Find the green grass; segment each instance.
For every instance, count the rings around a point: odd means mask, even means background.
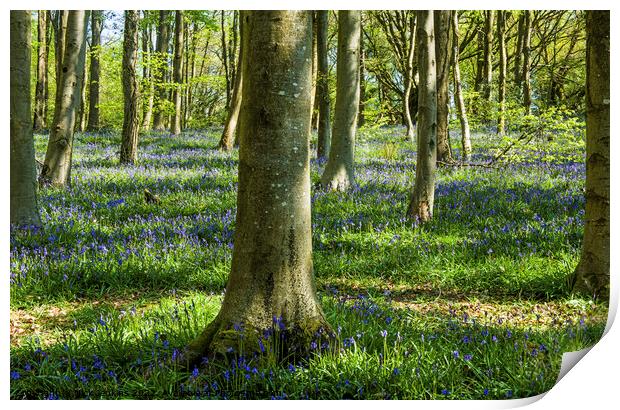
[[[346,193],[313,191],[313,239],[315,271],[323,305],[330,322],[340,333],[336,348],[307,358],[293,367],[276,363],[271,353],[264,359],[239,356],[236,363],[212,363],[194,373],[181,369],[171,357],[201,331],[217,313],[229,271],[235,215],[237,154],[215,152],[219,129],[175,137],[157,133],[141,137],[139,165],[118,166],[117,153],[120,142],[117,134],[78,134],[76,139],[72,187],[68,190],[49,188],[39,192],[45,231],[11,231],[11,398],[331,398],[516,398],[539,394],[554,386],[563,353],[588,347],[601,338],[608,307],[570,294],[567,281],[578,260],[583,227],[584,146],[559,142],[520,148],[518,160],[498,168],[471,167],[438,169],[434,221],[421,227],[404,218],[415,170],[415,154],[399,128],[361,129],[356,150],[357,184]],[[474,136],[474,161],[484,161],[501,142],[490,135]],[[145,187],[161,197],[160,204],[146,204],[142,198]],[[311,180],[316,184],[325,163],[313,161]],[[46,137],[36,136],[37,158],[45,154]]]

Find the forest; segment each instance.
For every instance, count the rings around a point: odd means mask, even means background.
[[[591,347],[602,337],[610,307],[610,10],[14,10],[10,11],[10,399],[521,399],[549,391],[558,379],[563,353]]]

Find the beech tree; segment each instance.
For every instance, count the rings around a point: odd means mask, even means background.
[[[36,76],[35,99],[35,103],[33,123],[33,129],[36,131],[42,131],[46,126],[47,121],[46,116],[46,110],[47,100],[46,91],[48,78],[47,73],[47,59],[48,55],[47,34],[47,12],[44,10],[38,10],[38,14],[37,19],[38,23],[37,40],[37,61]]]
[[[85,61],[87,12],[83,10],[72,10],[68,12],[66,31],[66,41],[64,49],[60,79],[57,89],[57,101],[44,163],[42,167],[40,179],[42,183],[63,186],[69,184],[72,153],[73,139],[77,111],[80,95]]]
[[[329,154],[329,158],[321,179],[322,186],[333,190],[343,190],[349,187],[354,181],[354,151],[358,109],[359,105],[359,56],[361,12],[357,10],[348,11],[340,10],[338,14],[338,42],[336,100],[334,121],[332,135],[332,144]]]
[[[181,105],[182,101],[182,84],[183,80],[182,76],[183,64],[183,34],[184,30],[183,11],[177,10],[175,13],[175,27],[174,48],[173,71],[173,76],[174,90],[173,99],[175,111],[170,129],[172,134],[177,135],[181,133],[181,121],[182,109]]]
[[[575,271],[574,290],[588,294],[605,300],[609,300],[610,266],[610,12],[604,10],[598,11],[586,11],[586,30],[587,34],[586,47],[586,191],[585,225],[581,257]]]
[[[448,127],[449,119],[449,92],[451,45],[451,23],[449,10],[439,10],[434,12],[435,38],[435,53],[437,65],[437,138],[437,162],[449,163],[453,161],[449,139],[449,131]]]
[[[165,117],[164,112],[167,99],[167,91],[165,85],[165,80],[168,64],[168,47],[170,39],[169,26],[168,20],[170,11],[164,10],[159,11],[159,19],[157,32],[156,45],[157,52],[156,57],[157,61],[153,68],[154,70],[153,78],[154,82],[156,102],[154,109],[153,122],[153,129],[159,131],[165,130]]]
[[[506,86],[507,56],[505,37],[505,29],[506,11],[497,11],[497,28],[499,48],[499,80],[498,95],[499,109],[498,118],[497,133],[501,135],[505,134]]]
[[[97,131],[99,128],[99,99],[100,79],[101,69],[100,64],[101,38],[101,33],[104,16],[103,11],[97,10],[93,10],[91,16],[91,39],[90,50],[91,54],[90,66],[89,99],[88,122],[87,131]]]
[[[31,44],[31,14],[29,10],[24,11],[10,10],[10,17],[10,223],[18,225],[41,225],[37,202],[36,187],[36,176],[33,132],[31,120],[30,82]]]
[[[331,139],[331,133],[329,83],[328,78],[329,71],[328,60],[328,10],[316,10],[317,20],[317,93],[316,99],[318,100],[318,122],[319,120],[318,131],[317,158],[322,158],[329,155]]]
[[[418,115],[417,156],[416,163],[415,181],[407,213],[410,218],[423,222],[427,222],[432,218],[433,210],[435,182],[437,131],[437,88],[436,73],[434,20],[433,11],[417,10],[417,39],[419,80]]]
[[[532,12],[528,10],[524,10],[524,30],[522,43],[523,51],[523,63],[521,79],[523,84],[523,104],[526,114],[530,114],[531,104],[531,86],[530,82],[531,60],[530,62],[531,54],[531,19]]]
[[[236,226],[231,270],[221,310],[201,335],[188,346],[186,359],[190,364],[199,363],[203,356],[226,355],[230,348],[238,351],[242,331],[244,352],[260,352],[259,342],[264,330],[274,327],[274,318],[287,329],[281,352],[286,356],[306,353],[316,332],[329,327],[316,295],[312,264],[309,143],[311,75],[311,41],[312,17],[310,11],[249,11],[244,14],[248,34],[244,38],[246,52],[243,62],[244,77],[251,86],[243,89],[244,108],[241,113],[239,168]]]
[[[462,89],[460,70],[459,57],[460,53],[459,48],[459,22],[458,11],[454,10],[452,15],[453,33],[453,53],[452,58],[454,66],[453,65],[454,83],[454,95],[456,102],[461,128],[461,139],[463,160],[467,161],[470,159],[472,147],[471,146],[470,130]]]
[[[137,10],[125,11],[124,39],[123,48],[123,78],[124,112],[120,158],[120,163],[134,163],[137,159],[137,152],[139,133],[139,90],[136,72],[136,67],[138,56],[138,27],[139,15]]]

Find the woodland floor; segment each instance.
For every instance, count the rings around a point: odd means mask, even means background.
[[[563,353],[593,345],[601,336],[607,317],[607,306],[570,295],[567,279],[577,263],[583,230],[585,165],[582,141],[540,142],[510,153],[511,162],[497,167],[442,167],[438,172],[434,221],[418,227],[404,217],[415,170],[414,145],[402,140],[402,128],[360,129],[356,151],[356,186],[344,193],[327,193],[315,188],[312,193],[314,265],[321,299],[330,322],[339,333],[337,349],[316,353],[297,365],[277,364],[270,353],[264,361],[239,355],[233,363],[213,363],[192,371],[182,370],[174,360],[184,345],[202,330],[218,311],[230,266],[235,214],[237,154],[214,151],[220,129],[186,133],[179,137],[153,133],[141,139],[138,166],[118,166],[119,133],[77,134],[70,190],[43,189],[39,197],[44,231],[11,232],[11,330],[11,398],[322,398],[399,398],[498,399],[524,397],[543,393],[555,384]],[[475,135],[473,162],[487,161],[502,141],[492,135]],[[312,184],[316,184],[325,164],[312,159]],[[160,204],[145,204],[143,192],[146,187],[161,198]],[[37,158],[43,158],[47,137],[36,135]],[[267,350],[278,348],[277,331],[267,342]]]

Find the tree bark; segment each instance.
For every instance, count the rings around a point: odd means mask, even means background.
[[[136,10],[125,11],[125,21],[123,51],[123,78],[124,112],[120,160],[121,163],[135,163],[137,160],[137,153],[139,134],[139,89],[136,71],[136,67],[138,56],[138,32],[139,12]]]
[[[506,11],[498,11],[497,22],[497,27],[499,47],[500,62],[499,67],[499,77],[498,96],[499,108],[497,132],[500,136],[505,134],[506,88],[507,55],[505,40],[505,31]]]
[[[524,22],[523,56],[523,68],[522,72],[523,90],[523,105],[525,109],[525,113],[529,116],[532,102],[531,99],[530,68],[531,40],[531,16],[532,12],[525,9]]]
[[[437,92],[436,73],[434,23],[433,11],[417,10],[417,37],[419,81],[417,154],[415,182],[408,210],[408,217],[422,223],[432,219],[434,198],[436,158],[437,108]]]
[[[407,57],[405,67],[404,92],[402,102],[406,128],[406,139],[410,141],[414,141],[414,125],[410,108],[409,102],[413,86],[414,78],[414,72],[413,65],[415,54],[415,25],[414,18],[412,15],[409,20],[409,47],[407,51]]]
[[[461,129],[461,140],[463,153],[462,153],[464,161],[468,161],[470,158],[472,149],[471,144],[470,132],[466,109],[463,96],[461,83],[459,57],[459,33],[458,12],[456,9],[453,13],[453,33],[454,39],[453,44],[454,78],[454,90],[456,103],[458,111]]]
[[[175,112],[171,127],[171,133],[174,135],[178,135],[181,133],[182,95],[183,49],[183,11],[177,10],[175,14],[175,33],[174,46],[175,48],[173,64],[173,72],[174,92],[173,99],[175,107]]]
[[[281,350],[275,353],[282,359],[293,360],[308,353],[313,336],[322,329],[331,333],[316,295],[312,261],[309,145],[311,70],[311,14],[307,11],[248,11],[247,16],[247,57],[243,61],[244,76],[252,87],[244,88],[239,166],[239,181],[236,223],[231,271],[222,307],[218,315],[202,334],[188,346],[186,359],[188,364],[199,363],[204,356],[211,357],[242,354],[251,357],[252,352],[261,353],[261,344],[268,350],[280,331],[287,337],[278,338]],[[243,336],[243,352],[239,352],[241,332]],[[274,331],[270,337],[264,334],[269,330]]]
[[[221,39],[222,57],[222,61],[224,70],[226,85],[226,108],[229,109],[230,107],[231,93],[231,84],[229,68],[228,59],[228,55],[226,38],[225,21],[225,10],[221,10]]]
[[[231,151],[233,148],[233,144],[242,104],[243,92],[243,72],[241,69],[243,62],[243,54],[245,53],[246,45],[246,36],[244,32],[246,24],[245,20],[249,18],[244,11],[240,11],[240,47],[237,66],[238,68],[234,86],[231,104],[223,132],[218,145],[218,149],[225,151]]]
[[[153,129],[162,132],[165,128],[165,105],[168,100],[167,93],[167,89],[165,85],[166,74],[168,70],[168,45],[170,40],[169,25],[168,21],[169,11],[165,10],[160,10],[157,38],[157,61],[153,76],[154,82],[154,91],[157,98],[154,104]]]
[[[520,12],[518,22],[517,37],[517,41],[515,53],[515,59],[513,68],[514,84],[519,88],[521,88],[522,76],[522,60],[521,60],[523,52],[523,40],[525,36],[524,25],[525,17],[524,12]]]
[[[58,13],[56,27],[55,51],[56,69],[56,84],[55,107],[59,106],[62,95],[61,90],[62,76],[63,72],[62,71],[64,54],[65,52],[66,40],[67,24],[69,12],[68,10],[59,10]]]
[[[365,123],[365,115],[364,115],[366,95],[365,63],[364,37],[363,32],[364,34],[363,23],[361,29],[362,34],[360,34],[360,96],[358,112],[358,128],[363,126]]]
[[[317,10],[317,54],[318,58],[317,75],[317,95],[319,115],[317,154],[317,158],[324,158],[328,156],[330,151],[331,133],[329,83],[328,78],[329,74],[328,57],[328,11],[324,10]]]
[[[86,68],[87,64],[87,58],[86,56],[82,76],[82,83],[80,91],[80,96],[78,104],[77,116],[76,121],[75,128],[75,132],[83,132],[86,127],[86,121],[87,113],[86,113],[87,95],[88,71]]]
[[[322,187],[333,190],[344,190],[354,183],[354,151],[358,109],[359,105],[359,53],[361,12],[357,10],[349,11],[339,10],[338,15],[338,41],[336,101],[334,122],[332,134],[333,138],[332,144],[329,154],[329,158],[321,179]]]
[[[493,50],[493,34],[495,15],[495,10],[487,10],[485,13],[485,29],[484,52],[484,73],[482,87],[482,95],[485,100],[491,102],[492,86],[492,78],[493,66],[492,62]]]
[[[62,59],[61,80],[57,93],[60,101],[56,106],[44,163],[41,172],[40,180],[44,184],[50,184],[58,186],[64,186],[69,184],[74,130],[76,118],[77,104],[79,100],[82,82],[82,78],[85,61],[87,12],[83,10],[73,11],[68,12],[66,35],[66,45]]]
[[[31,225],[41,226],[41,222],[37,203],[35,158],[33,132],[31,121],[30,81],[31,57],[31,16],[30,11],[22,11],[10,10],[10,17],[10,223],[18,226]],[[39,31],[41,24],[39,19]]]
[[[450,71],[451,29],[450,10],[439,10],[434,12],[435,38],[435,52],[437,67],[437,141],[437,162],[453,162],[449,138],[449,93]]]
[[[99,130],[99,93],[101,69],[100,64],[101,38],[101,32],[104,18],[103,11],[97,10],[93,10],[91,16],[91,41],[90,50],[91,54],[90,67],[89,99],[88,122],[86,129],[91,132]]]
[[[37,78],[35,92],[35,105],[33,123],[33,130],[39,132],[46,128],[45,106],[47,102],[45,92],[47,85],[47,17],[47,12],[44,10],[38,10],[37,54],[37,68],[36,72]]]
[[[575,270],[574,291],[609,301],[610,271],[610,11],[592,11],[588,10],[586,16],[586,30],[587,34],[586,47],[586,105],[587,109],[586,120],[586,201],[584,237],[580,261]]]
[[[142,33],[143,72],[143,88],[146,92],[146,96],[143,95],[143,112],[141,128],[144,130],[150,129],[154,102],[154,90],[153,67],[153,46],[151,36],[152,32],[151,31],[150,24],[145,24]],[[145,18],[148,11],[143,11]]]
[[[44,124],[45,128],[48,128],[48,115],[49,103],[48,105],[49,97],[49,57],[50,47],[52,42],[53,30],[54,32],[53,25],[51,15],[51,11],[48,10],[45,12],[46,16],[46,24],[47,28],[46,37],[46,45],[45,50],[46,68],[44,74],[45,81],[44,92],[44,97],[43,114]]]
[[[312,79],[311,94],[311,130],[318,128],[318,102],[316,98],[317,86],[318,60],[317,26],[316,12],[313,11],[312,50],[312,70],[311,75]]]

